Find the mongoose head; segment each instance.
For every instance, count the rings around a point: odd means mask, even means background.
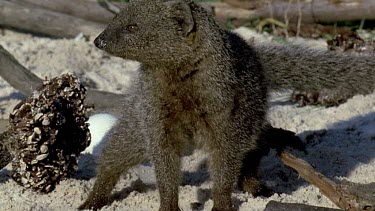
[[[97,47],[106,51],[111,54],[125,59],[136,60],[143,63],[156,63],[160,65],[181,62],[192,57],[194,48],[195,24],[189,0],[174,0],[170,1],[162,0],[136,0],[130,2],[127,7],[120,12],[100,35],[96,38],[94,42]]]

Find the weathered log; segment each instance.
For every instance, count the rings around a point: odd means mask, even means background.
[[[303,160],[285,151],[280,153],[280,157],[283,163],[297,171],[300,175],[303,178],[315,186],[319,188],[319,190],[335,204],[339,207],[344,210],[354,211],[367,210],[375,210],[375,200],[371,191],[366,193],[361,192],[354,188],[356,185],[352,183],[350,184],[336,184],[336,183],[315,170],[310,164]]]
[[[7,126],[9,125],[8,120],[2,119],[0,119],[0,134],[7,130]]]
[[[27,3],[39,6],[39,7],[53,11],[70,15],[81,18],[87,20],[102,23],[107,23],[111,21],[115,15],[114,13],[107,9],[99,3],[91,1],[78,0],[74,1],[54,0],[10,0],[17,3]]]
[[[11,151],[9,148],[11,144],[10,143],[9,138],[9,134],[6,130],[5,132],[0,133],[0,169],[4,168],[13,158]]]
[[[0,0],[0,25],[8,26],[56,37],[74,37],[81,32],[88,35],[95,36],[104,28],[106,23],[113,19],[114,13],[111,9],[105,8],[109,6],[95,2],[89,1],[33,0]],[[267,18],[271,17],[280,21],[285,21],[286,16],[290,22],[297,22],[300,15],[303,23],[324,22],[331,22],[347,20],[375,19],[375,1],[371,0],[344,0],[339,2],[330,0],[312,1],[302,1],[298,4],[295,0],[291,3],[284,1],[278,0],[268,4],[251,4],[252,6],[259,5],[259,7],[251,10],[231,6],[226,3],[219,2],[209,3],[199,3],[207,9],[213,8],[215,15],[219,21],[236,18],[241,20],[254,18],[258,17]],[[127,3],[114,3],[117,7],[122,8],[126,7]],[[239,5],[238,1],[231,0],[232,4]],[[288,11],[287,15],[284,11]]]
[[[42,80],[30,71],[23,66],[8,52],[0,45],[0,76],[5,80],[13,87],[18,90],[24,95],[29,96],[38,88],[38,86],[42,84]]]
[[[272,1],[258,0],[223,0],[221,1],[224,2],[229,5],[235,7],[245,9],[255,9],[265,5],[271,2]]]
[[[375,19],[375,0],[311,0],[313,1],[300,0],[299,4],[297,0],[293,0],[290,4],[289,1],[275,0],[270,3],[258,3],[236,0],[227,0],[226,2],[236,7],[247,8],[254,9],[254,16],[265,18],[271,17],[280,21],[285,21],[286,16],[290,22],[297,23],[300,14],[302,23],[310,23],[327,22],[346,21],[369,19]],[[253,7],[257,4],[257,8]],[[288,10],[287,14],[284,13]]]
[[[113,2],[102,1],[104,2],[87,1],[83,0],[77,1],[48,0],[8,0],[10,1],[24,5],[33,5],[42,8],[57,12],[62,13],[81,18],[87,20],[95,22],[104,23],[109,23],[114,17],[118,10],[126,7],[128,3]],[[209,11],[212,11],[212,7],[217,7],[221,8],[229,5],[219,3],[199,3]],[[235,8],[236,11],[241,11],[243,10]],[[223,11],[218,13],[223,15]],[[220,11],[223,9],[218,9]]]
[[[323,207],[319,207],[302,204],[294,203],[283,203],[274,201],[270,201],[266,206],[265,210],[263,211],[340,211],[340,209],[327,208]]]
[[[30,96],[36,89],[42,85],[42,79],[41,79],[33,73],[20,64],[13,56],[0,45],[0,76],[5,80],[13,87],[19,91],[26,96]],[[88,90],[86,97],[87,104],[93,104],[95,107],[95,112],[107,112],[118,116],[121,103],[122,95],[102,91],[92,90]]]
[[[0,0],[0,25],[24,30],[40,34],[44,34],[49,36],[56,37],[72,38],[81,33],[92,37],[96,36],[105,28],[105,24],[101,24],[85,20],[65,14],[52,11],[28,5],[22,5],[4,0]]]

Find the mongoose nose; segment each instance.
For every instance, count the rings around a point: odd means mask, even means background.
[[[106,42],[103,40],[102,35],[101,33],[94,41],[95,46],[98,48],[102,49],[106,46]]]

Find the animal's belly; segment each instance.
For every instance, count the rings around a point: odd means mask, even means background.
[[[205,115],[203,114],[180,113],[175,116],[175,118],[171,126],[171,130],[179,137],[183,143],[190,151],[192,147],[199,148],[203,147],[208,140],[212,135],[210,128]]]

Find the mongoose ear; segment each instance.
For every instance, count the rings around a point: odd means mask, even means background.
[[[193,31],[194,27],[194,21],[192,13],[190,7],[186,2],[179,0],[174,0],[172,1],[168,1],[164,3],[170,10],[171,18],[175,19],[181,27],[181,29],[184,35],[187,36]]]

